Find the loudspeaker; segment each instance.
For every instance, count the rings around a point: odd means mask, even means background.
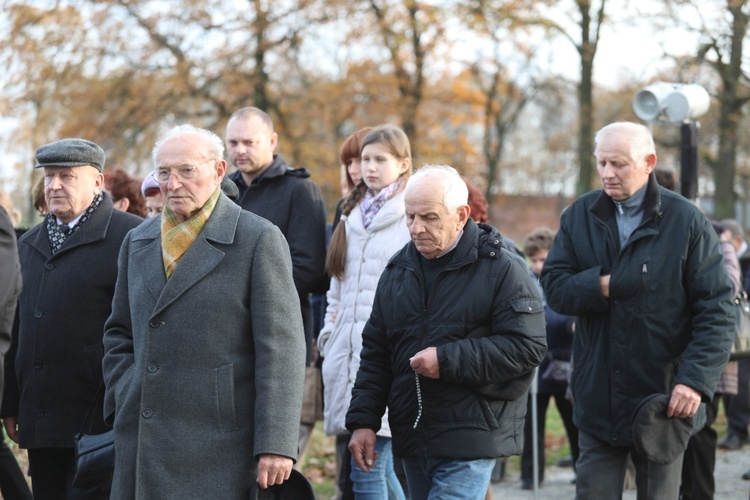
[[[707,112],[710,104],[710,97],[708,93],[702,86],[694,84],[685,84],[661,82],[656,82],[637,92],[633,100],[633,110],[639,118],[649,122],[661,117],[672,123],[681,123],[687,120],[698,118]]]
[[[658,117],[663,110],[665,99],[675,90],[675,85],[664,82],[656,82],[637,92],[633,100],[633,108],[637,116],[644,121],[652,121]]]

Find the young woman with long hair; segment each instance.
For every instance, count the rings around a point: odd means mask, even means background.
[[[345,419],[351,398],[351,392],[359,366],[362,343],[361,334],[372,308],[377,283],[390,257],[410,240],[406,223],[403,192],[412,167],[409,140],[401,129],[392,125],[383,125],[373,129],[362,139],[360,160],[362,179],[349,193],[343,202],[341,219],[332,236],[327,259],[327,266],[331,279],[325,323],[318,340],[320,350],[324,358],[322,370],[324,383],[324,425],[327,435],[346,434]],[[355,463],[351,462],[351,476],[354,494],[357,499],[404,499],[404,493],[394,471],[390,429],[385,415],[377,436],[376,449],[378,458],[372,472],[366,474]]]

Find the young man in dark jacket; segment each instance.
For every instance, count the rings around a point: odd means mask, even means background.
[[[657,160],[650,130],[639,124],[621,122],[608,125],[595,135],[597,166],[604,189],[585,194],[562,213],[561,225],[542,271],[541,281],[550,307],[561,314],[578,316],[579,322],[573,345],[574,370],[571,383],[574,400],[574,421],[579,429],[580,458],[577,463],[577,499],[620,499],[628,452],[634,460],[639,498],[678,498],[683,453],[670,463],[658,463],[634,447],[633,412],[642,399],[653,394],[669,394],[666,416],[680,419],[694,417],[702,401],[710,401],[728,356],[734,330],[734,311],[730,284],[716,234],[709,222],[696,206],[677,194],[659,187],[652,173]]]
[[[294,282],[299,296],[308,347],[308,360],[310,355],[310,344],[313,334],[313,318],[310,294],[321,282],[325,275],[326,241],[326,220],[324,204],[319,188],[310,178],[310,172],[304,168],[290,168],[279,154],[273,154],[279,141],[270,116],[259,108],[247,107],[237,111],[231,116],[226,129],[227,156],[237,170],[228,177],[237,184],[240,194],[236,202],[243,208],[270,221],[279,228],[286,238],[292,257]]]
[[[521,453],[527,387],[546,350],[543,304],[537,288],[523,262],[507,250],[497,229],[470,220],[466,184],[452,167],[425,167],[411,177],[405,192],[406,215],[412,241],[394,255],[380,279],[371,316],[364,330],[360,365],[346,421],[347,428],[353,433],[349,448],[356,463],[365,471],[377,465],[374,451],[375,437],[387,404],[395,456],[402,457],[411,499],[442,498],[484,499],[496,457]]]

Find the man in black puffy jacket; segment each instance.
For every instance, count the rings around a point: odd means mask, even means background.
[[[521,453],[527,387],[546,350],[543,304],[538,291],[522,260],[507,250],[497,229],[471,221],[466,185],[453,167],[425,167],[411,177],[405,192],[406,215],[412,241],[392,257],[380,280],[371,316],[363,332],[362,358],[345,424],[353,433],[349,448],[357,465],[366,471],[377,464],[373,445],[387,404],[395,456],[402,457],[411,498],[484,498],[496,458]]]
[[[541,280],[549,306],[558,313],[577,316],[579,321],[573,344],[574,369],[571,384],[574,400],[574,421],[579,430],[580,457],[577,463],[577,499],[620,499],[628,453],[633,457],[639,498],[678,498],[683,453],[666,464],[635,446],[632,415],[639,403],[652,394],[669,394],[667,418],[693,418],[702,401],[711,401],[719,376],[727,361],[734,330],[735,313],[730,284],[715,231],[697,207],[679,195],[658,186],[653,170],[657,160],[653,140],[647,127],[633,123],[618,122],[606,126],[596,134],[596,158],[603,189],[585,194],[562,213],[560,227],[542,271]]]

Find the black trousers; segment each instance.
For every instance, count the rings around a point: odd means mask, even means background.
[[[571,402],[566,399],[564,391],[559,393],[549,394],[537,393],[537,409],[538,449],[539,481],[542,482],[544,477],[545,451],[545,430],[546,414],[550,400],[554,397],[556,405],[563,421],[569,441],[574,462],[579,458],[578,430],[572,420],[573,410]],[[527,410],[524,428],[524,445],[522,454],[521,477],[523,481],[533,481],[533,438],[531,402],[533,397],[529,395],[527,402]]]
[[[110,498],[111,483],[85,489],[76,487],[72,485],[75,469],[74,448],[40,448],[28,450],[30,474],[32,479],[32,487],[35,500],[106,500]]]
[[[747,358],[738,360],[738,395],[725,395],[724,399],[726,411],[728,427],[728,434],[737,436],[741,439],[746,439],[748,436],[748,423],[750,420],[750,358]]]
[[[706,424],[704,428],[690,438],[683,457],[682,478],[680,489],[680,500],[713,500],[715,488],[714,472],[716,457],[717,434],[712,425],[716,418],[721,395],[716,395],[712,401],[706,404]]]
[[[0,491],[4,499],[11,500],[31,500],[32,496],[31,491],[11,449],[5,443],[1,438],[0,440]]]

